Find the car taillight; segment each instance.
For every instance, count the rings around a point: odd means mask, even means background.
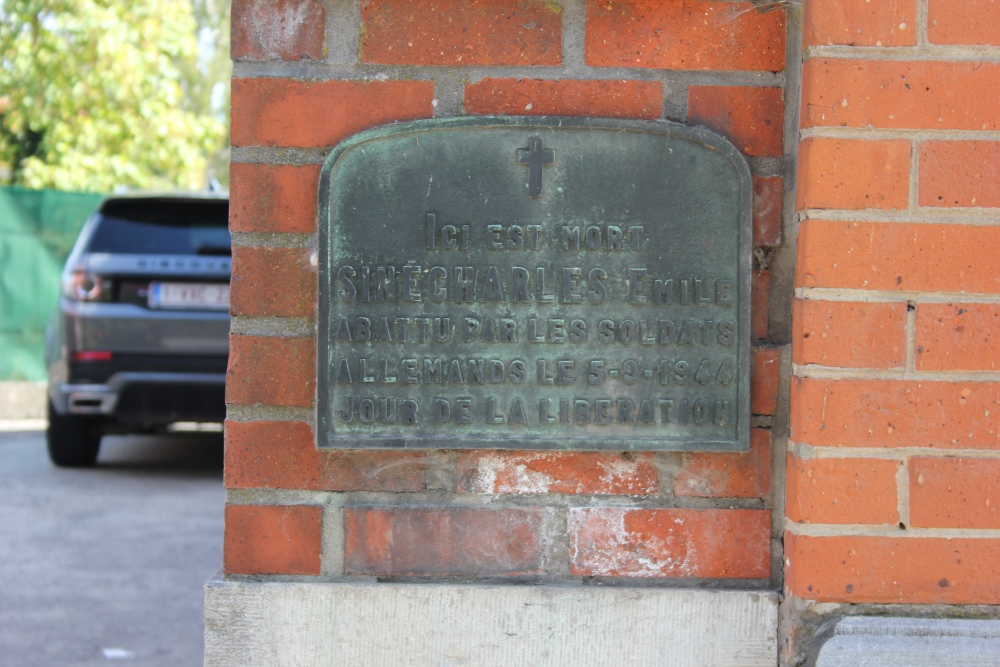
[[[79,301],[96,302],[106,302],[111,300],[111,281],[104,277],[78,270],[73,272],[68,278],[63,280],[62,291],[65,297]]]
[[[71,361],[110,361],[112,358],[112,352],[108,351],[76,351],[71,353]]]

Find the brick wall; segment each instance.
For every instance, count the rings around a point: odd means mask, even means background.
[[[1000,438],[1000,271],[995,259],[1000,233],[1000,3],[993,0],[812,0],[806,4],[797,198],[800,219],[795,287],[791,395],[791,437],[787,462],[785,583],[792,626],[816,619],[814,602],[842,604],[823,608],[826,617],[892,603],[899,612],[954,616],[956,609],[933,605],[995,605],[1000,591],[1000,515],[997,508]],[[789,628],[785,660],[797,665],[807,641],[792,641],[797,629]]]
[[[609,578],[704,586],[718,581],[747,588],[779,586],[781,521],[774,519],[773,471],[783,469],[787,417],[779,369],[787,365],[789,292],[769,314],[769,296],[790,286],[790,270],[782,269],[783,225],[786,34],[790,20],[781,4],[757,7],[748,2],[531,0],[234,0],[232,114],[233,331],[227,397],[225,573],[231,578],[253,575],[278,580],[326,580],[341,578],[580,581]],[[708,126],[725,135],[747,156],[754,176],[754,241],[753,334],[755,339],[752,447],[747,453],[628,453],[481,451],[318,451],[313,444],[316,342],[316,195],[319,167],[334,145],[361,129],[406,119],[479,114],[583,115],[680,121]]]

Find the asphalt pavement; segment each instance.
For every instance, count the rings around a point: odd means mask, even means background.
[[[48,462],[41,424],[0,423],[0,667],[51,667],[104,665],[141,666],[194,666],[203,664],[203,584],[221,567],[224,490],[222,483],[223,449],[221,434],[105,437],[97,467],[90,469],[57,469]]]

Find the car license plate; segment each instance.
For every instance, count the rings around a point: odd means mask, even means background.
[[[227,284],[154,282],[150,284],[148,302],[150,308],[168,309],[229,310],[230,286]]]

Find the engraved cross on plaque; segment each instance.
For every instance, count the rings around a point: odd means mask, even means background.
[[[554,164],[554,151],[550,148],[543,148],[543,140],[538,137],[528,137],[528,148],[520,148],[516,150],[518,164],[529,165],[529,197],[536,197],[541,196],[542,186],[543,166]]]

